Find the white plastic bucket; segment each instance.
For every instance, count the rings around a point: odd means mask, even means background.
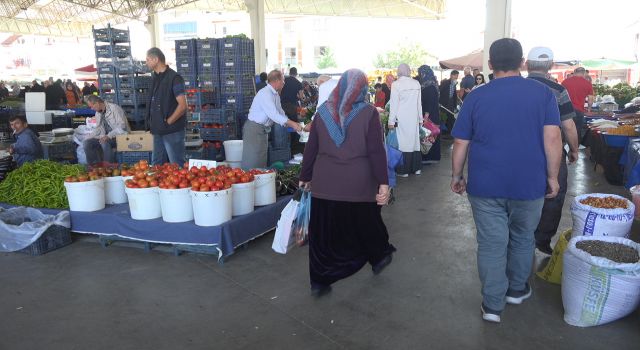
[[[239,162],[242,160],[243,144],[243,140],[228,140],[223,142],[224,149],[225,153],[225,158],[227,162]]]
[[[147,220],[159,218],[163,215],[160,206],[159,191],[159,187],[152,187],[150,188],[125,188],[126,194],[127,192],[131,217],[136,220]]]
[[[183,188],[181,189],[159,189],[159,194],[162,217],[163,221],[173,223],[190,221],[194,219],[192,203],[190,193],[191,188]]]
[[[105,200],[104,179],[98,179],[98,180],[83,182],[64,182],[69,203],[69,207],[71,211],[90,212],[101,210],[105,208]]]
[[[192,203],[194,220],[196,225],[201,226],[215,226],[220,225],[232,219],[232,208],[233,190],[231,189],[217,191],[205,192],[190,191],[190,194]]]
[[[276,202],[276,188],[275,184],[276,176],[276,172],[271,173],[255,175],[255,186],[254,195],[255,201],[254,206],[260,206],[269,205]]]
[[[127,196],[125,190],[125,183],[121,176],[116,176],[112,177],[108,177],[104,178],[105,203],[110,205],[114,204],[118,204],[127,203]]]
[[[232,184],[233,192],[233,216],[246,215],[254,210],[255,197],[254,193],[255,187],[255,181],[247,183]]]
[[[226,161],[227,165],[232,168],[240,168],[241,166],[241,161]]]

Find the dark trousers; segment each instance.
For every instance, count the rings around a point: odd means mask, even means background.
[[[552,237],[556,234],[561,219],[563,207],[568,185],[568,170],[566,160],[566,154],[563,152],[558,178],[560,189],[557,196],[551,199],[545,199],[539,224],[535,231],[536,244],[550,244]]]
[[[292,103],[286,102],[281,105],[286,115],[290,120],[298,122],[299,121],[297,107],[298,109],[298,105]],[[299,153],[304,153],[304,144],[299,142],[300,135],[296,133],[291,133],[291,149],[292,155]]]

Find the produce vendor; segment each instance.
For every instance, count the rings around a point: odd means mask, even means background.
[[[185,95],[185,83],[183,77],[165,64],[165,56],[161,50],[155,47],[147,50],[146,64],[153,72],[153,83],[151,91],[151,98],[148,104],[148,113],[147,118],[153,138],[153,146],[152,163],[156,165],[168,162],[180,164],[184,163],[187,103]]]
[[[116,136],[126,134],[130,129],[126,116],[121,107],[113,103],[104,101],[99,97],[95,95],[88,95],[86,98],[87,105],[95,112],[96,123],[96,127],[89,135],[83,143],[88,165],[90,165],[102,162],[115,162],[115,154],[114,149],[116,146]]]
[[[16,142],[10,146],[9,151],[12,155],[18,166],[22,166],[24,163],[43,158],[43,154],[42,146],[35,132],[28,127],[28,124],[25,116],[21,115],[16,115],[9,118],[10,126],[13,129]]]
[[[272,124],[277,123],[283,126],[289,126],[298,132],[302,131],[301,125],[297,122],[290,120],[285,114],[281,105],[279,94],[285,83],[282,73],[277,70],[273,70],[268,74],[267,81],[267,86],[259,91],[254,98],[249,112],[248,119],[243,128],[243,150],[241,167],[246,170],[254,168],[265,168],[267,164],[268,137]]]

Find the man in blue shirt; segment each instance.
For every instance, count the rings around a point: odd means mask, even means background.
[[[18,166],[22,166],[24,163],[43,158],[43,153],[42,146],[35,132],[29,128],[25,117],[21,115],[16,115],[9,119],[11,128],[14,130],[14,135],[16,142],[10,146],[9,151],[12,155]]]
[[[558,174],[562,151],[559,111],[555,97],[549,88],[538,82],[520,77],[520,68],[523,62],[523,54],[521,44],[515,39],[503,38],[491,44],[489,65],[496,77],[493,81],[472,91],[467,97],[458,117],[452,133],[454,140],[451,189],[459,195],[467,191],[477,230],[478,253],[477,257],[479,276],[481,281],[483,299],[481,307],[483,319],[492,322],[500,322],[500,315],[506,303],[519,304],[531,295],[531,288],[527,282],[531,272],[535,247],[534,232],[540,219],[544,198],[554,198],[559,191]],[[467,153],[469,158],[468,187],[463,175]]]

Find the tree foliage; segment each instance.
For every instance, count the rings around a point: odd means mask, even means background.
[[[405,63],[414,69],[429,62],[426,62],[434,57],[434,56],[428,53],[420,44],[414,43],[410,43],[408,44],[402,45],[395,49],[377,55],[373,62],[374,66],[377,68],[397,68],[401,63]]]
[[[316,66],[320,69],[332,68],[336,68],[337,64],[333,53],[329,47],[326,47],[319,60]]]

